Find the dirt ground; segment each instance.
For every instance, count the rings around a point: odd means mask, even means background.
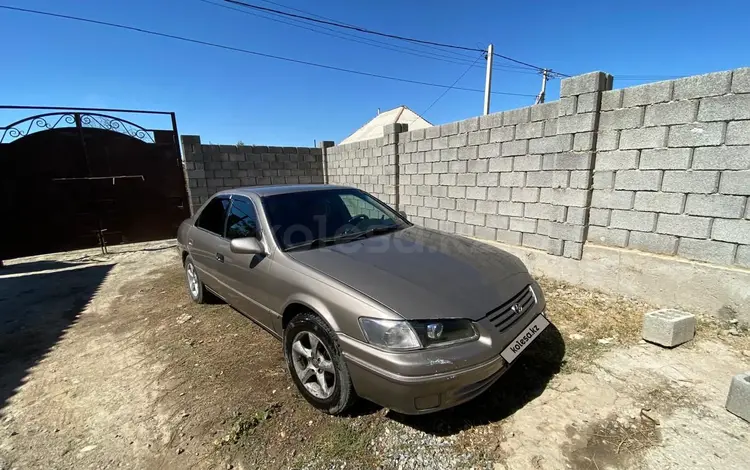
[[[478,399],[454,409],[421,417],[405,417],[363,401],[348,417],[332,418],[313,410],[297,393],[287,373],[279,342],[226,304],[196,306],[188,298],[178,255],[168,242],[117,247],[117,253],[103,255],[93,250],[15,260],[0,271],[0,470],[36,468],[240,468],[381,468],[386,469],[457,468],[517,469],[696,468],[745,469],[750,461],[750,425],[723,409],[732,375],[750,369],[750,337],[744,326],[700,317],[697,339],[672,351],[638,341],[642,313],[657,307],[542,279],[553,324],[500,381]]]

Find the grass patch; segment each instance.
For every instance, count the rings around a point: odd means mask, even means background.
[[[223,437],[213,442],[217,446],[226,445],[239,442],[244,437],[252,433],[256,428],[269,419],[280,409],[281,405],[277,403],[270,405],[262,410],[256,412],[247,417],[239,417],[234,423],[230,431]]]
[[[377,468],[377,460],[371,447],[371,442],[377,435],[379,431],[379,420],[357,418],[349,419],[328,417],[325,423],[320,423],[321,428],[314,439],[309,444],[310,451],[298,455],[293,468],[316,468],[323,465],[330,466],[332,462],[345,463],[347,468]]]

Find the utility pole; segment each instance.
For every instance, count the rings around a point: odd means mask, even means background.
[[[483,114],[488,116],[490,108],[491,86],[492,77],[493,51],[493,45],[489,44],[487,52],[487,61],[486,78],[484,99],[484,103]]]
[[[545,99],[546,87],[549,76],[549,69],[543,69],[542,72],[542,85],[541,90],[538,96],[537,97],[535,104],[539,104],[544,103]]]

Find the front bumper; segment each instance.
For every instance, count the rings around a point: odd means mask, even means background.
[[[425,414],[452,407],[473,399],[485,391],[509,369],[510,365],[500,356],[500,352],[543,311],[544,305],[540,303],[515,321],[501,339],[492,335],[479,323],[481,331],[479,340],[441,349],[396,353],[383,351],[350,337],[341,335],[339,341],[357,394],[382,406],[404,414]]]

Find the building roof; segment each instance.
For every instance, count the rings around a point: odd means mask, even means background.
[[[396,108],[380,113],[375,117],[348,137],[339,142],[339,145],[362,141],[376,138],[383,137],[383,126],[390,124],[399,123],[408,125],[408,131],[415,130],[431,127],[432,124],[407,107],[402,105]]]

